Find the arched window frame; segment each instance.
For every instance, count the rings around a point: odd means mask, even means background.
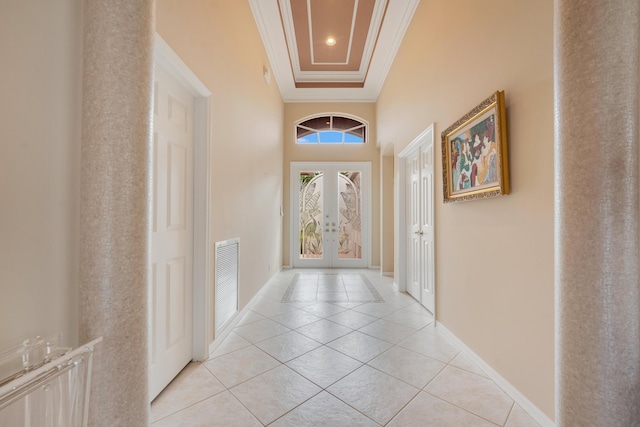
[[[293,130],[295,143],[301,145],[362,145],[367,143],[368,133],[368,122],[362,118],[352,115],[341,113],[319,113],[302,118],[296,122]],[[334,125],[335,119],[356,122],[353,126],[345,128],[336,128]],[[305,125],[308,121],[327,118],[329,122],[319,126],[312,127]],[[341,141],[333,140],[329,140],[321,141],[321,134],[331,133],[334,138],[339,132],[342,136]],[[310,135],[317,135],[317,141],[301,141],[301,139]],[[299,137],[299,129],[311,132],[303,137]],[[359,138],[353,133],[362,132],[362,140],[349,140],[350,138],[355,139]]]

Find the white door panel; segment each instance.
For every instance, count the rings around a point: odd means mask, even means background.
[[[406,282],[407,290],[412,296],[433,313],[435,308],[434,241],[434,199],[433,176],[434,172],[433,159],[433,139],[423,143],[405,157],[406,213],[406,240],[407,244],[406,257]]]
[[[155,398],[192,358],[192,326],[193,258],[193,122],[194,100],[190,93],[160,68],[155,68],[153,139],[153,198],[151,262],[152,329],[150,374],[150,399]]]
[[[420,300],[420,295],[421,261],[420,256],[421,252],[420,241],[420,198],[419,161],[418,154],[415,153],[406,159],[406,164],[408,191],[409,199],[407,229],[408,234],[406,239],[409,243],[409,248],[407,262],[408,277],[407,288],[408,293],[418,300]]]
[[[434,232],[433,217],[434,201],[433,176],[434,172],[433,161],[433,144],[424,144],[419,148],[420,166],[420,183],[421,225],[421,236],[423,248],[422,255],[422,263],[424,267],[422,281],[420,300],[425,307],[433,313],[435,304],[434,283],[433,278],[434,274]]]

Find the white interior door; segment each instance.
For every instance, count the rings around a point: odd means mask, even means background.
[[[433,177],[434,173],[433,158],[433,143],[420,146],[419,151],[420,185],[420,202],[421,208],[420,233],[422,265],[421,278],[421,290],[420,301],[429,311],[434,312],[435,302],[434,283],[435,285],[434,240],[434,226],[433,222],[434,214],[434,198]]]
[[[407,257],[407,292],[420,302],[421,297],[420,293],[422,272],[421,271],[422,263],[421,254],[422,248],[420,235],[421,229],[420,169],[418,151],[406,158],[406,179],[407,209],[406,213],[407,217],[407,240],[408,244]]]
[[[193,199],[194,99],[191,94],[160,67],[155,68],[153,139],[153,194],[151,272],[152,317],[150,379],[150,399],[155,398],[192,358],[193,233]]]
[[[369,212],[370,184],[370,163],[291,163],[291,198],[292,266],[299,267],[332,268],[336,267],[349,268],[359,268],[368,267],[370,248]]]
[[[433,159],[433,140],[428,140],[422,143],[405,157],[406,209],[406,272],[407,291],[433,314],[435,307],[435,298],[434,227],[434,199],[433,176],[434,172]]]

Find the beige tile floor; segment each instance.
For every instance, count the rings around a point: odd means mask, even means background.
[[[440,334],[430,314],[411,297],[398,291],[391,280],[369,270],[285,270],[271,280],[256,302],[204,363],[190,363],[151,404],[152,426],[387,426],[487,426],[527,427],[539,425],[452,343]],[[385,302],[360,302],[378,300],[379,296]]]

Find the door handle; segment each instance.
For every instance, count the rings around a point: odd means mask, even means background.
[[[424,232],[420,230],[421,231],[418,231],[414,232],[414,234],[422,236],[424,233]]]

